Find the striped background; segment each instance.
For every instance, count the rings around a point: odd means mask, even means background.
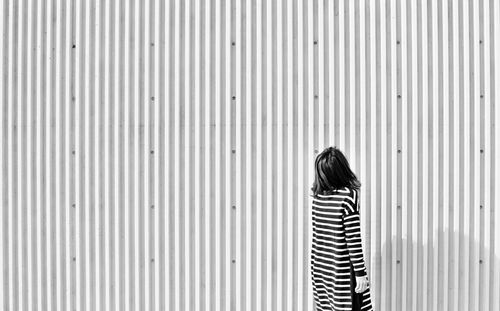
[[[400,1],[394,0],[275,0],[198,0],[102,0],[3,0],[0,4],[0,148],[0,310],[313,310],[309,268],[310,214],[309,197],[315,154],[331,144],[344,150],[362,183],[361,210],[364,250],[375,310],[500,310],[500,212],[500,161],[500,120],[500,2],[495,0]]]

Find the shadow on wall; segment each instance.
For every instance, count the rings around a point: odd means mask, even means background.
[[[408,310],[431,311],[446,310],[469,311],[475,310],[488,311],[494,311],[493,301],[499,294],[494,292],[494,278],[500,267],[500,258],[494,254],[493,245],[494,241],[493,220],[491,220],[490,232],[486,233],[484,225],[480,224],[479,229],[479,237],[475,239],[461,232],[455,232],[448,230],[440,230],[434,238],[431,231],[428,242],[423,243],[424,230],[418,230],[417,235],[414,240],[400,239],[394,237],[390,243],[384,243],[380,254],[371,254],[379,256],[380,270],[372,265],[370,270],[372,302],[375,311],[388,311]],[[412,234],[412,229],[408,228],[408,233]],[[473,224],[469,223],[471,227],[471,234]]]

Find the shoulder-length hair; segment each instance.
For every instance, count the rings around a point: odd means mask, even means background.
[[[348,161],[342,152],[336,147],[328,147],[317,156],[315,162],[315,179],[312,188],[311,187],[313,197],[317,197],[318,194],[327,194],[339,189],[346,187],[358,190],[361,186],[361,184],[354,173],[350,168]]]

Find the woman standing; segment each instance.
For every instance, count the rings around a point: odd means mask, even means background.
[[[315,163],[315,179],[312,189],[313,194],[312,207],[312,225],[313,231],[311,255],[311,272],[313,287],[314,302],[317,310],[330,311],[345,310],[366,311],[373,310],[372,308],[368,278],[363,256],[360,227],[359,200],[359,193],[360,183],[350,168],[347,160],[340,150],[335,147],[329,147],[317,156]]]

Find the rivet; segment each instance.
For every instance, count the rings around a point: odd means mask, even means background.
[[[484,152],[482,148],[480,151],[480,153],[483,153]]]
[[[316,95],[315,93],[314,98],[317,99],[318,97],[317,93]]]
[[[400,41],[398,39],[397,42],[398,46],[400,43]]]
[[[153,43],[152,41],[151,46],[154,46],[154,42]]]
[[[77,47],[76,46],[74,43],[72,46],[73,49]]]
[[[236,98],[237,97],[233,95],[232,98],[232,100],[235,100]]]
[[[399,148],[397,152],[400,153],[401,153],[401,150]]]
[[[317,45],[318,43],[317,39],[316,41],[315,39],[314,44]]]
[[[480,205],[480,209],[484,208],[483,207],[483,205]]]
[[[235,209],[236,209],[236,206],[233,205],[232,208]]]
[[[72,260],[75,261],[76,261],[76,257],[73,257]]]
[[[403,97],[399,94],[397,96],[397,98],[401,99],[399,98]]]
[[[151,262],[154,262],[154,258],[151,258]]]
[[[235,261],[236,260],[232,259],[232,263],[235,263]]]
[[[150,208],[153,209],[154,209],[154,205],[151,205]]]
[[[397,264],[401,263],[400,262],[400,260],[397,260]]]
[[[235,46],[235,42],[233,40],[232,45],[233,46]]]
[[[484,42],[481,40],[479,40],[479,44],[482,44]]]
[[[153,95],[151,98],[151,99],[153,102],[155,98],[154,97]]]
[[[480,98],[483,98],[485,96],[482,94],[481,93]]]
[[[75,96],[72,96],[71,100],[72,98],[72,101],[75,101]]]
[[[398,205],[397,208],[400,209],[401,209],[401,205]]]
[[[481,260],[480,258],[479,263],[482,264],[483,262],[482,258]]]
[[[233,149],[232,152],[233,154],[237,151]]]
[[[72,207],[75,208],[76,206],[76,204],[72,204]]]
[[[72,150],[72,154],[74,155],[75,154],[75,150]]]
[[[318,153],[318,150],[314,150],[314,153]]]
[[[152,150],[151,149],[150,154],[154,154],[154,150]]]

